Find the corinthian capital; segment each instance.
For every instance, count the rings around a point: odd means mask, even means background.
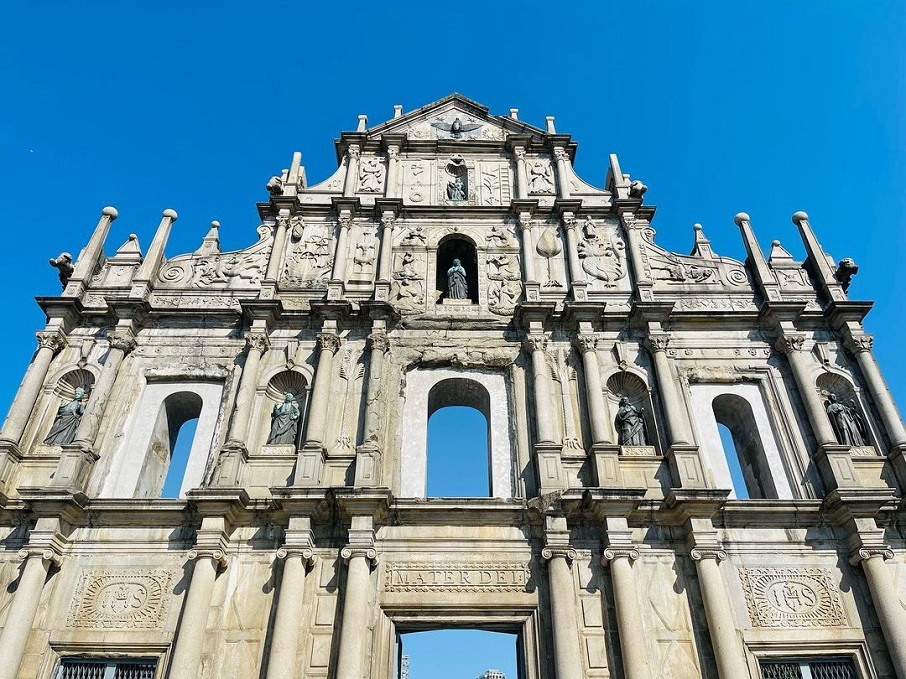
[[[562,221],[564,228],[568,230],[572,230],[576,228],[578,224],[578,220],[573,212],[564,212],[562,215]]]
[[[846,349],[853,354],[871,351],[873,346],[873,336],[865,334],[861,335],[854,335],[847,338],[844,343]]]
[[[576,336],[576,345],[580,350],[583,353],[593,352],[597,350],[598,343],[598,339],[595,335],[589,334],[580,334]]]
[[[336,334],[323,332],[317,334],[317,342],[318,346],[321,351],[328,351],[332,354],[334,354],[339,350],[340,344],[340,339]]]
[[[389,348],[389,339],[386,333],[380,332],[373,332],[368,337],[369,344],[372,350],[378,351],[382,353],[386,352]]]
[[[42,331],[35,334],[38,341],[39,348],[44,349],[49,349],[55,354],[67,345],[64,335],[58,331]]]
[[[263,354],[269,347],[269,340],[266,333],[254,332],[249,332],[245,334],[246,346],[249,350],[255,350]]]
[[[654,353],[661,352],[666,352],[670,342],[670,337],[665,333],[654,333],[648,335],[645,340],[645,345],[648,349],[650,351]]]
[[[561,161],[569,161],[569,155],[565,148],[559,147],[554,148],[554,153],[556,160]]]
[[[531,213],[527,212],[523,212],[518,215],[517,220],[517,226],[523,231],[527,231],[531,229],[533,225],[532,221],[532,217]]]
[[[775,343],[775,348],[782,353],[785,354],[802,351],[805,339],[804,334],[798,333],[789,333],[778,338]]]
[[[108,333],[107,337],[110,347],[121,351],[127,354],[134,350],[136,346],[136,340],[132,333],[127,330],[121,330]]]
[[[540,351],[546,351],[548,339],[543,335],[527,335],[523,341],[523,346],[525,350],[529,352]]]
[[[357,144],[352,144],[348,147],[347,152],[348,156],[353,159],[358,159],[360,155],[360,148]]]

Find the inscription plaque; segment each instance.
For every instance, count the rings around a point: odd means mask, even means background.
[[[166,611],[169,601],[168,596],[172,573],[162,570],[101,570],[84,573],[75,595],[67,626],[109,629],[150,629],[158,626]]]
[[[784,568],[740,569],[740,576],[745,592],[751,623],[759,627],[811,627],[842,626],[846,624],[840,598],[829,572],[822,568]]]
[[[386,590],[392,592],[428,592],[432,591],[493,592],[509,591],[520,592],[526,591],[529,575],[528,567],[523,563],[482,563],[460,564],[436,563],[392,563],[387,565],[386,574]]]

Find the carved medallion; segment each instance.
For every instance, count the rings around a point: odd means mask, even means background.
[[[388,564],[386,570],[386,590],[392,592],[431,592],[438,591],[451,592],[525,592],[530,574],[526,563],[508,562],[506,563],[468,563],[464,564],[438,563],[410,563]]]
[[[816,567],[793,568],[739,569],[752,625],[759,627],[844,627],[846,621],[838,592],[828,570]]]
[[[159,627],[168,607],[172,573],[166,570],[104,569],[84,573],[75,595],[66,626],[105,629],[153,629]]]

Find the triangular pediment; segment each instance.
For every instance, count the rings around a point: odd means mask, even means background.
[[[405,134],[411,139],[467,141],[504,141],[509,134],[528,134],[540,139],[545,134],[543,130],[508,116],[490,115],[488,107],[455,92],[443,98],[380,124],[366,129],[368,137],[398,134]]]

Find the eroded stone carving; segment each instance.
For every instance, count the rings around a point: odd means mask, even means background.
[[[84,573],[77,588],[66,626],[102,629],[154,629],[159,627],[167,611],[170,599],[169,594],[172,572],[160,569],[103,569]]]
[[[840,627],[846,625],[846,621],[838,591],[828,571],[819,567],[784,568],[740,568],[739,572],[745,594],[751,622],[756,627]]]
[[[232,252],[200,255],[196,253],[174,257],[161,268],[158,278],[163,287],[222,288],[253,288],[258,286],[265,271],[272,242],[270,226],[263,225],[258,228],[259,241],[248,249]]]
[[[522,293],[521,274],[517,257],[502,253],[488,257],[488,308],[494,313],[502,315],[508,315],[512,313]]]
[[[333,231],[325,224],[306,224],[293,229],[291,238],[294,243],[287,256],[284,266],[283,280],[286,284],[299,286],[305,288],[325,288],[333,266]]]
[[[381,193],[383,190],[385,171],[383,164],[379,158],[374,156],[367,156],[361,162],[359,173],[359,192]]]
[[[49,264],[58,270],[58,273],[61,284],[65,287],[74,271],[72,255],[67,252],[62,252],[55,258],[49,258]]]
[[[549,195],[554,193],[554,188],[553,172],[551,164],[548,160],[536,159],[537,160],[527,162],[528,178],[528,190],[529,194],[544,195]]]
[[[617,236],[615,231],[606,228],[605,237],[600,237],[599,230],[591,218],[587,216],[582,231],[585,238],[578,243],[578,255],[582,262],[582,267],[585,272],[592,277],[602,281],[605,287],[615,287],[618,280],[624,278],[626,274],[625,257],[625,243]]]
[[[423,310],[425,301],[424,270],[425,264],[421,256],[416,257],[412,252],[406,251],[399,256],[399,266],[393,273],[394,282],[391,292],[391,302],[403,313],[416,313]]]

